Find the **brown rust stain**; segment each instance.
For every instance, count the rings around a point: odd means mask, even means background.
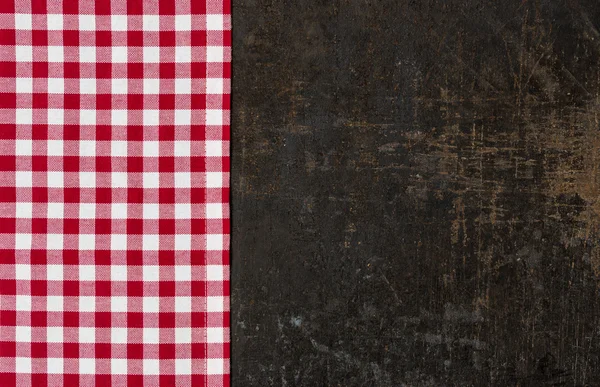
[[[598,166],[600,150],[600,140],[598,128],[599,120],[600,105],[596,99],[584,107],[571,112],[563,120],[550,115],[542,144],[553,151],[556,167],[549,175],[547,193],[553,197],[568,196],[577,196],[585,201],[585,207],[577,217],[578,227],[574,230],[577,237],[586,241],[592,246],[591,261],[596,275],[600,277],[600,247],[598,243],[600,236],[600,172]]]

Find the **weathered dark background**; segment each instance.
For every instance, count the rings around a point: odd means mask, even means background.
[[[355,0],[307,1],[233,0],[233,100],[232,123],[233,186],[232,299],[232,382],[236,386],[600,386],[600,127],[600,2],[577,0],[476,1],[458,0]]]

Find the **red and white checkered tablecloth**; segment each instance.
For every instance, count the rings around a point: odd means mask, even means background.
[[[87,386],[229,386],[229,132],[231,35],[230,0],[0,0],[0,387]]]

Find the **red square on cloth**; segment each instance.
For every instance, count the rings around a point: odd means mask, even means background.
[[[1,0],[0,5],[0,298],[0,387],[87,386],[229,386],[229,198],[229,113],[231,42],[230,0],[80,0],[58,1],[36,0]]]

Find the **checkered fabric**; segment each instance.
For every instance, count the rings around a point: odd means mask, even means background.
[[[229,113],[231,36],[229,0],[0,0],[0,386],[229,386]]]

